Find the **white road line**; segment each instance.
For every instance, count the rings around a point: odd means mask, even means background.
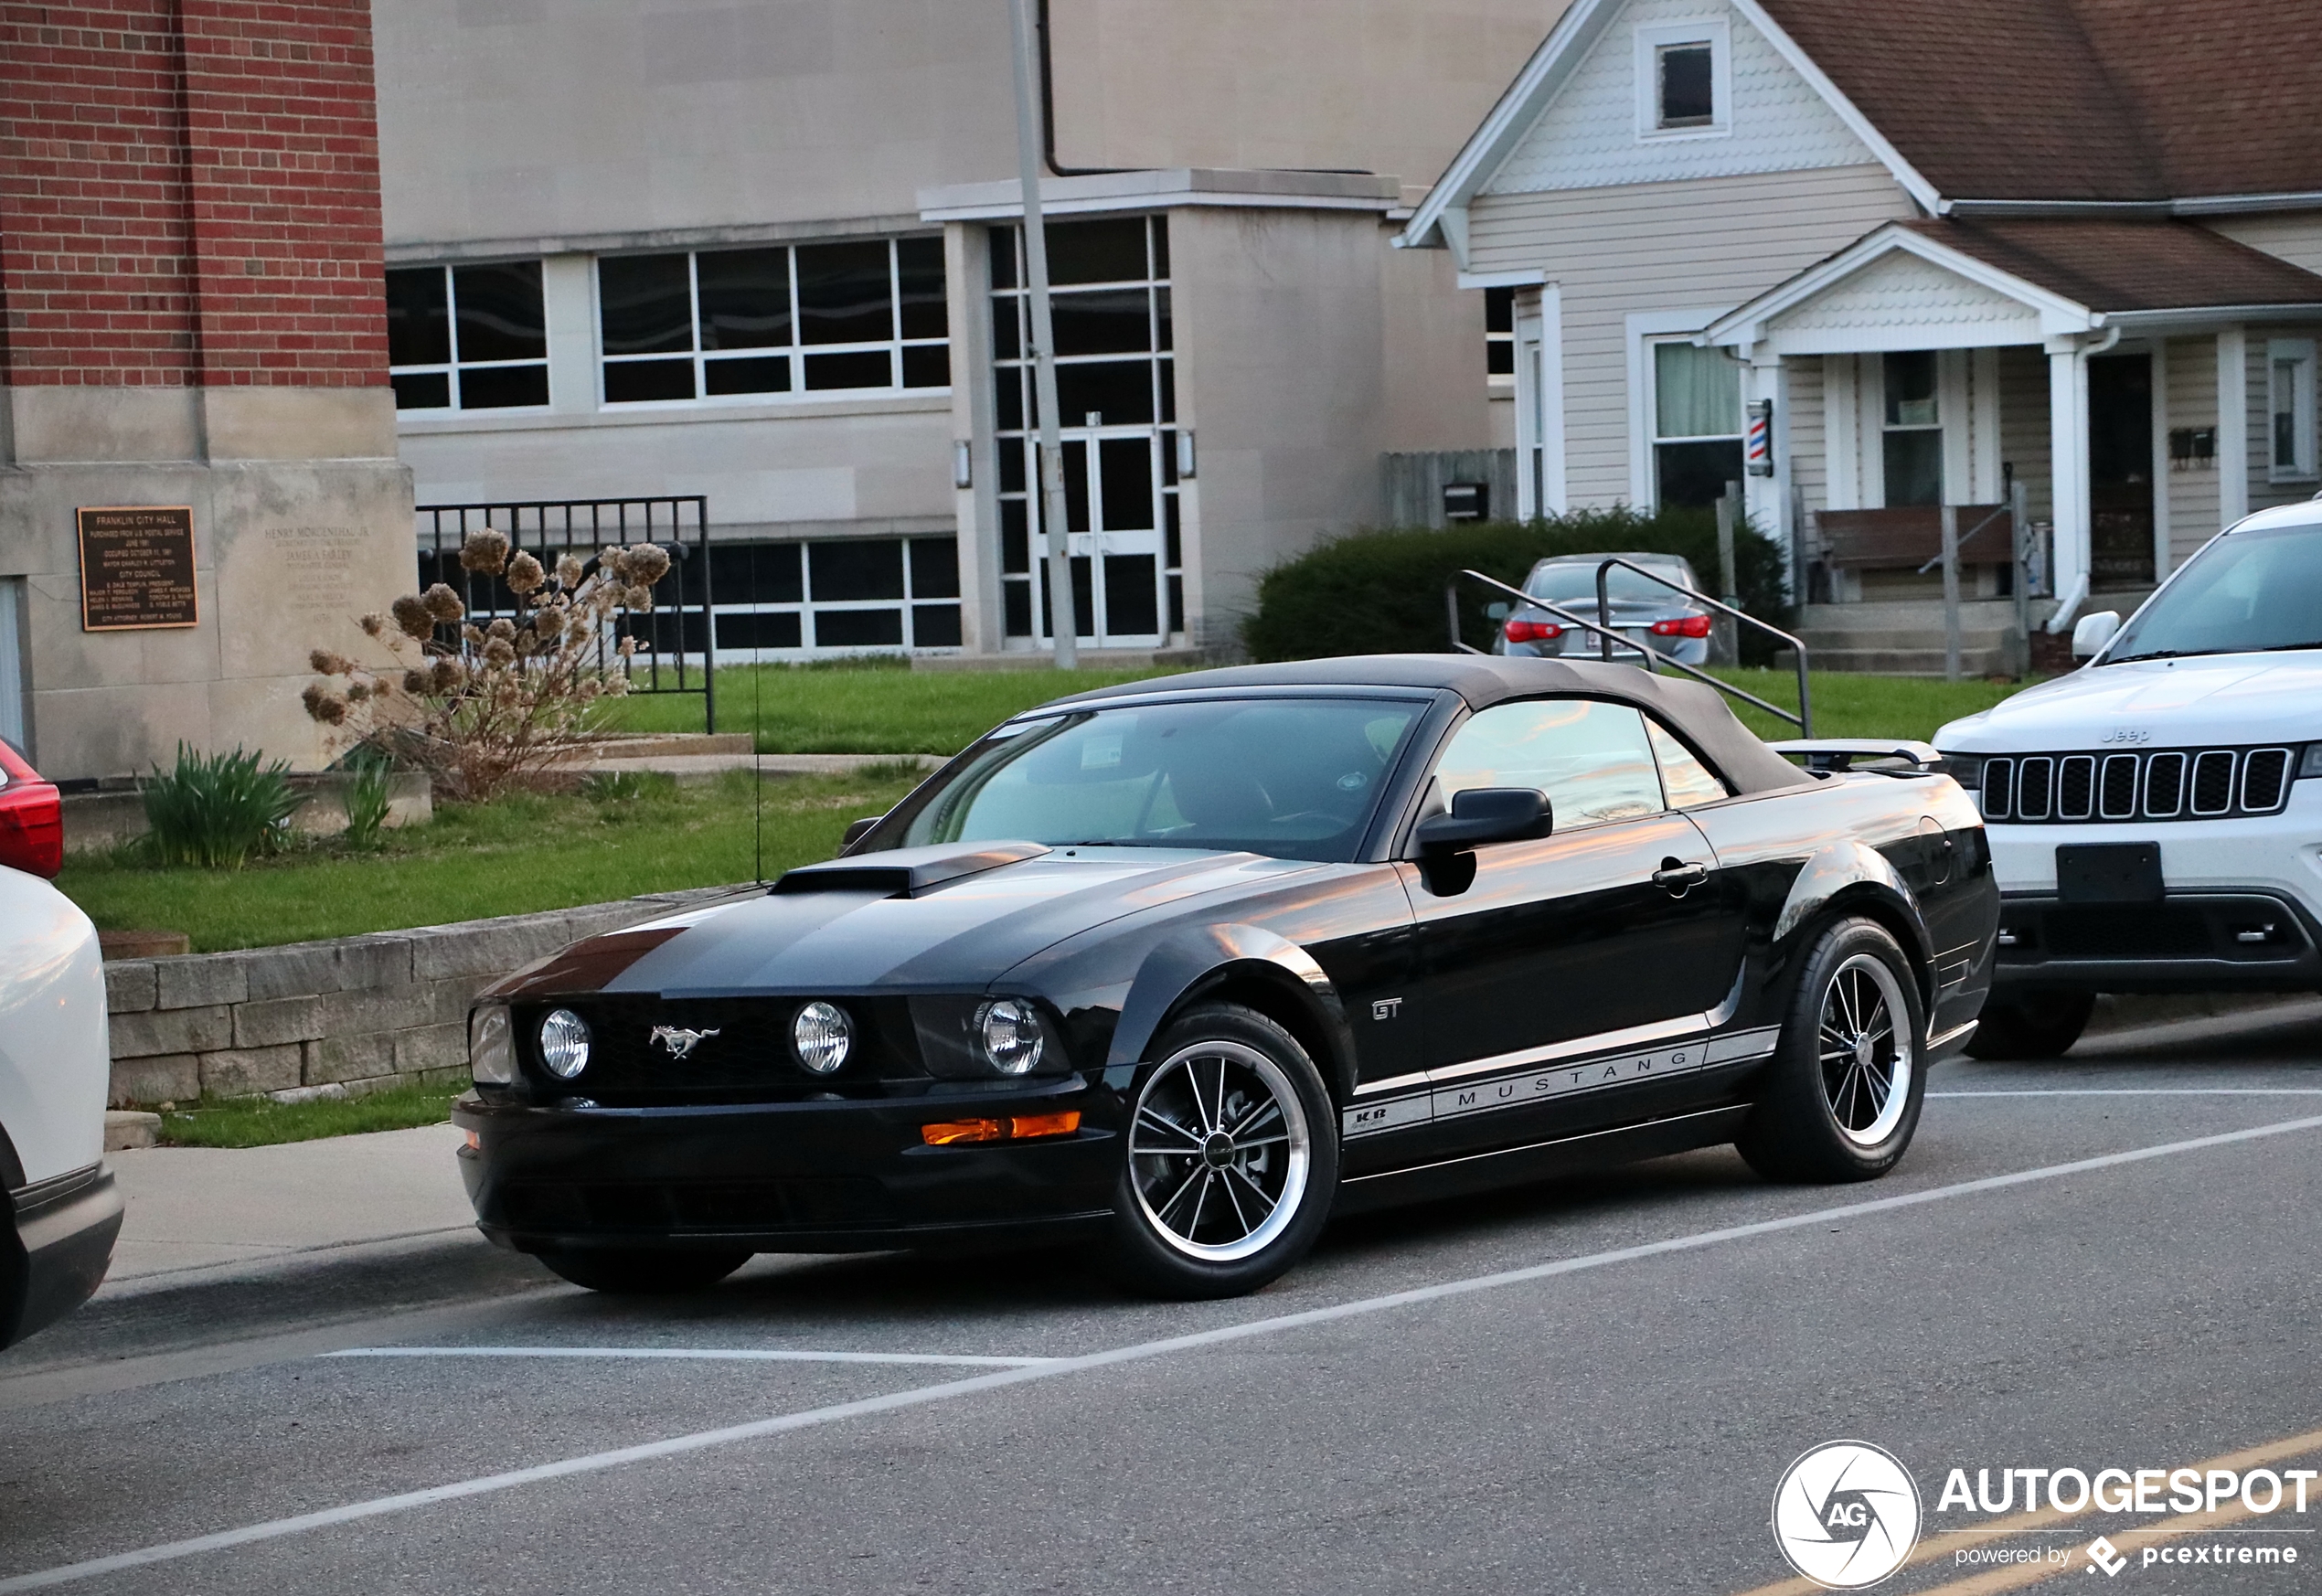
[[[889,1365],[931,1365],[1010,1367],[1034,1367],[1060,1361],[1050,1357],[1017,1357],[784,1349],[708,1349],[600,1346],[445,1346],[364,1347],[345,1349],[316,1355],[332,1358],[565,1358],[794,1362]]]
[[[0,1596],[65,1583],[521,1486],[930,1404],[987,1391],[1601,1268],[2000,1190],[2322,1127],[2322,1116],[2311,1116],[1739,1225],[1486,1274],[879,1396],[576,1457],[261,1523],[0,1580]]]
[[[2292,1097],[2322,1096],[2322,1088],[2231,1088],[2169,1089],[2152,1088],[2146,1089],[2031,1089],[1929,1091],[1924,1095],[1931,1099],[1976,1099],[2026,1097],[2186,1097],[2220,1096]]]

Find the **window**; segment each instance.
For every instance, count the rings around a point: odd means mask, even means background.
[[[2277,339],[2269,341],[2270,477],[2274,481],[2311,479],[2317,475],[2316,345],[2312,340]]]
[[[1707,507],[1724,494],[1727,484],[1743,477],[1741,366],[1721,349],[1697,347],[1688,341],[1671,340],[1650,345],[1656,503],[1661,508]]]
[[[1513,378],[1516,369],[1514,330],[1514,289],[1510,287],[1494,287],[1484,290],[1486,322],[1486,374],[1493,378]]]
[[[623,404],[822,391],[943,388],[950,383],[943,251],[941,239],[913,238],[603,258],[597,263],[604,401]]]
[[[730,663],[763,651],[795,651],[809,655],[958,647],[962,642],[957,538],[946,536],[903,539],[836,539],[801,543],[712,543],[709,555],[716,647],[720,661]]]
[[[1656,126],[1663,129],[1710,127],[1713,122],[1713,52],[1709,43],[1704,42],[1658,46],[1656,50],[1657,101]]]
[[[386,275],[390,375],[399,410],[478,410],[547,406],[549,399],[546,333],[539,261],[390,269]]]
[[[1555,830],[1657,814],[1664,808],[1662,788],[1644,716],[1633,708],[1592,700],[1555,699],[1498,705],[1477,713],[1460,729],[1437,763],[1435,797],[1446,805],[1457,792],[1487,787],[1532,788],[1548,795]]]
[[[1731,795],[1725,784],[1682,743],[1648,716],[1645,724],[1658,763],[1667,804],[1671,809],[1685,809],[1720,801]]]
[[[1882,447],[1886,505],[1940,505],[1944,498],[1942,424],[1938,399],[1938,360],[1933,350],[1889,353],[1883,356],[1884,405]]]

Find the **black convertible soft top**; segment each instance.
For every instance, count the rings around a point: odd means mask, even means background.
[[[1475,710],[1511,699],[1554,694],[1581,695],[1625,702],[1655,714],[1697,749],[1741,792],[1752,793],[1813,784],[1814,779],[1766,746],[1734,717],[1719,691],[1691,680],[1647,672],[1636,666],[1588,661],[1482,655],[1416,654],[1361,655],[1217,668],[1099,689],[1058,701],[1075,704],[1176,693],[1253,688],[1377,686],[1454,691]]]

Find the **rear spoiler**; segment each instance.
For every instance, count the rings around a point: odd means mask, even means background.
[[[1912,739],[1802,739],[1770,742],[1773,750],[1800,763],[1811,772],[1839,773],[1859,770],[1896,776],[1945,774],[1943,757],[1932,744]]]

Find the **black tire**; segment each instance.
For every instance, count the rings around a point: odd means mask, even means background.
[[[538,1261],[565,1280],[593,1291],[612,1294],[675,1294],[707,1289],[734,1272],[752,1255],[747,1251],[722,1250],[570,1248],[542,1250]]]
[[[2093,1012],[2094,994],[2065,992],[2029,992],[1987,999],[1965,1051],[1976,1059],[1990,1060],[2035,1060],[2062,1057],[2080,1037]]]
[[[1327,1220],[1338,1183],[1338,1115],[1316,1067],[1300,1044],[1276,1022],[1239,1005],[1215,1004],[1195,1007],[1158,1036],[1141,1076],[1115,1197],[1115,1214],[1096,1261],[1117,1281],[1140,1293],[1180,1300],[1226,1297],[1255,1291],[1283,1274],[1311,1249]]]
[[[1916,979],[1902,952],[1888,931],[1867,919],[1839,919],[1820,933],[1806,954],[1773,1063],[1737,1146],[1753,1169],[1767,1179],[1807,1183],[1838,1183],[1879,1178],[1900,1160],[1915,1133],[1925,1090],[1925,1024]]]

